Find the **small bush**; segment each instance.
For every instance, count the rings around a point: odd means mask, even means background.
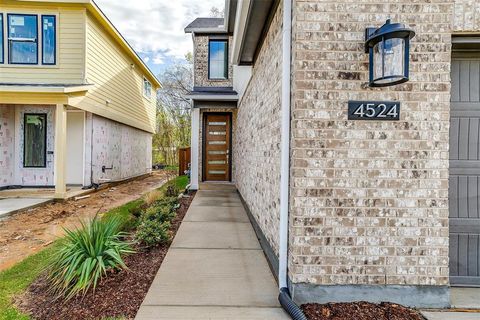
[[[153,246],[164,243],[169,241],[170,237],[169,230],[170,226],[170,222],[166,221],[162,222],[163,221],[156,220],[144,219],[138,227],[136,235],[136,239],[140,242],[148,246]]]
[[[125,233],[121,232],[122,222],[118,219],[112,219],[103,220],[94,219],[87,223],[82,223],[81,228],[74,230],[65,229],[66,236],[65,241],[55,254],[49,267],[48,277],[50,281],[53,291],[60,296],[64,296],[69,299],[81,292],[85,294],[91,286],[94,290],[99,280],[106,275],[107,270],[112,269],[123,269],[127,268],[122,258],[123,255],[129,254],[134,252],[130,244],[124,240]]]
[[[157,206],[168,206],[172,208],[175,208],[178,204],[179,202],[178,197],[174,196],[176,197],[167,197],[159,200],[154,204]]]
[[[170,222],[174,218],[176,213],[175,212],[172,207],[168,206],[155,206],[148,208],[144,213],[141,220],[156,220],[160,222]]]

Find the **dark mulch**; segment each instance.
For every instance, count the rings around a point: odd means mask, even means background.
[[[94,293],[89,291],[84,297],[73,298],[69,301],[55,300],[54,296],[48,292],[48,283],[43,275],[32,283],[25,293],[16,299],[17,306],[24,312],[30,314],[33,319],[63,320],[88,319],[101,319],[107,317],[119,317],[134,318],[169,248],[171,243],[149,249],[136,247],[137,252],[124,258],[129,270],[115,271],[108,275],[97,287]],[[181,198],[180,207],[177,211],[177,215],[172,224],[172,234],[176,233],[194,196],[194,193],[188,198]]]
[[[416,311],[397,304],[383,302],[379,304],[377,304],[366,302],[355,302],[351,303],[339,303],[317,304],[307,304],[300,306],[309,320],[424,320],[424,318]]]

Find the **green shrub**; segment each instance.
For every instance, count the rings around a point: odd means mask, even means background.
[[[174,196],[176,197],[168,197],[161,199],[156,202],[155,203],[156,206],[170,206],[171,208],[175,208],[178,204],[179,202],[178,197]]]
[[[167,197],[169,198],[165,198],[155,203],[156,206],[165,206],[169,208],[174,214],[175,216],[176,212],[175,212],[179,207],[179,199],[176,197]]]
[[[113,218],[104,220],[94,219],[86,223],[82,223],[80,228],[76,230],[65,229],[66,237],[60,248],[56,251],[50,264],[48,277],[50,281],[53,291],[60,296],[64,296],[69,299],[82,291],[84,295],[91,286],[95,289],[98,282],[106,273],[108,269],[123,269],[127,268],[122,258],[123,255],[129,254],[134,252],[130,244],[124,240],[125,233],[121,231],[122,220]]]
[[[178,196],[180,192],[177,186],[173,184],[169,184],[171,185],[168,185],[165,192],[165,196],[168,197],[176,197]]]
[[[170,222],[175,216],[175,212],[171,207],[167,206],[152,206],[145,211],[141,218],[141,222],[140,223],[145,220],[149,220],[163,222]]]
[[[170,238],[169,230],[170,226],[170,222],[166,221],[153,220],[149,219],[144,219],[137,228],[136,239],[140,242],[148,246],[152,246],[163,243],[168,242]]]

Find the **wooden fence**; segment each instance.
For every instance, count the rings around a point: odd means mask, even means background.
[[[189,147],[185,148],[179,148],[178,152],[179,166],[179,175],[185,175],[185,171],[189,169],[189,165],[191,161],[191,149],[192,148]]]

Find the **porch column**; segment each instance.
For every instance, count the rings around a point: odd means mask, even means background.
[[[194,190],[198,190],[199,186],[199,136],[200,114],[200,108],[192,108],[191,127],[191,166],[190,181],[191,185],[190,189]]]
[[[67,120],[67,116],[66,107],[62,104],[56,104],[55,121],[55,137],[54,160],[55,193],[55,198],[62,199],[66,197],[66,162]]]

